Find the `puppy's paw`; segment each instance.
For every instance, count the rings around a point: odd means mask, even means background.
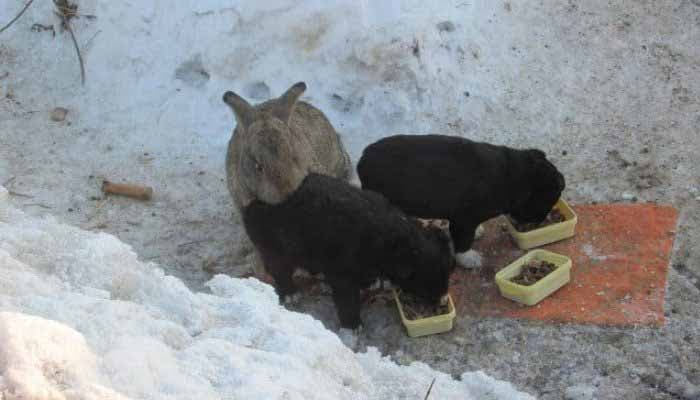
[[[358,176],[357,175],[353,175],[348,181],[348,183],[352,186],[359,188],[363,187],[362,186],[362,184]]]
[[[353,329],[345,328],[340,328],[337,334],[343,344],[354,351],[358,350],[359,342],[359,338],[363,330],[362,325],[357,326],[359,327]]]
[[[449,220],[443,219],[431,219],[415,218],[420,224],[424,228],[435,228],[440,229],[444,231],[449,232]]]
[[[462,253],[456,253],[455,258],[458,264],[459,264],[465,268],[469,269],[478,268],[482,266],[482,258],[480,253],[474,250],[469,250]]]
[[[475,235],[474,236],[475,240],[478,240],[482,238],[485,232],[485,229],[481,223],[476,229],[475,231]]]
[[[378,279],[375,280],[368,288],[369,291],[374,291],[379,290],[382,286],[382,280],[378,278]]]
[[[301,293],[297,292],[290,295],[285,295],[283,300],[283,304],[286,305],[298,305],[299,302],[301,298]]]

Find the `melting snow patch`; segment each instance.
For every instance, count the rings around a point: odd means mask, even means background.
[[[482,259],[481,254],[477,251],[472,249],[462,253],[456,253],[455,256],[459,264],[466,268],[477,268],[482,266]]]
[[[598,261],[604,261],[606,260],[610,257],[606,255],[600,255],[596,254],[596,252],[594,248],[591,244],[585,244],[582,246],[582,250],[591,260]]]
[[[0,310],[0,399],[191,399],[195,398],[296,399],[369,399],[422,398],[431,380],[437,379],[430,396],[439,399],[531,399],[529,395],[517,392],[509,383],[498,381],[479,372],[463,374],[460,381],[420,363],[399,366],[373,349],[358,355],[344,346],[337,336],[308,315],[291,312],[280,306],[273,288],[255,279],[235,279],[220,274],[207,283],[212,293],[195,293],[186,288],[181,281],[166,275],[156,264],[140,262],[129,246],[112,236],[85,231],[59,223],[52,218],[40,219],[28,216],[9,205],[0,187]]]

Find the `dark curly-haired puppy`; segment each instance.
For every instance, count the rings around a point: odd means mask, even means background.
[[[295,292],[291,276],[297,267],[312,273],[323,273],[333,292],[333,297],[342,327],[355,329],[360,325],[360,289],[368,287],[379,278],[388,279],[404,291],[415,295],[432,304],[446,300],[449,277],[454,267],[454,255],[450,238],[447,232],[435,227],[424,227],[415,219],[408,217],[379,194],[359,189],[337,178],[312,173],[307,176],[296,190],[280,203],[272,205],[255,200],[243,209],[243,221],[248,234],[262,256],[265,267],[275,280],[280,299]]]
[[[356,169],[363,189],[379,192],[409,215],[424,218],[443,218],[449,220],[455,251],[460,253],[469,250],[474,239],[475,230],[480,223],[502,214],[509,214],[518,221],[539,223],[544,220],[565,187],[564,177],[540,150],[532,149],[522,150],[473,141],[458,137],[439,135],[397,135],[382,139],[366,147]]]

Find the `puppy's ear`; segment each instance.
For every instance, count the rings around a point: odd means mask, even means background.
[[[539,160],[546,159],[546,153],[543,151],[539,149],[533,149],[535,148],[527,150],[528,157],[533,161]]]

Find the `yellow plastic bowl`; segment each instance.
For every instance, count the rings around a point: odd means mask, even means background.
[[[455,307],[451,295],[448,294],[448,313],[414,320],[407,319],[404,313],[402,305],[397,291],[393,290],[394,299],[395,299],[400,316],[409,336],[412,337],[417,337],[446,332],[453,328],[453,322],[456,315]]]
[[[570,281],[570,271],[572,267],[572,262],[569,257],[541,249],[537,249],[529,252],[500,271],[495,276],[496,283],[499,288],[501,295],[507,298],[526,305],[534,305],[560,288]],[[546,261],[555,264],[558,268],[547,275],[534,284],[529,286],[520,285],[510,280],[520,274],[522,267],[531,260]]]
[[[567,203],[563,199],[559,199],[553,208],[557,208],[565,218],[564,221],[525,232],[519,232],[512,224],[510,218],[506,217],[507,228],[519,248],[525,250],[551,243],[575,236],[575,228],[577,221],[577,217],[575,213]]]

